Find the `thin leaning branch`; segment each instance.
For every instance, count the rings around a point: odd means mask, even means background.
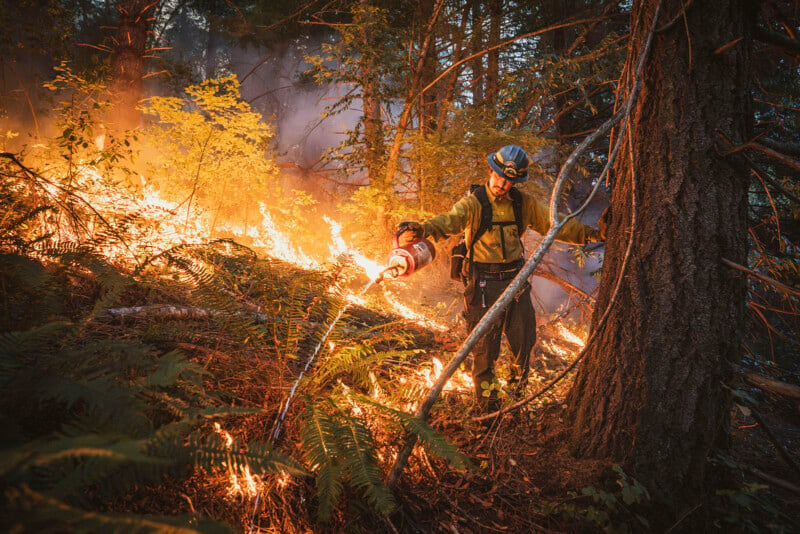
[[[743,272],[768,284],[779,290],[780,292],[796,296],[800,296],[800,289],[795,288],[782,283],[768,276],[762,274],[725,258],[721,258],[721,262],[727,266]]]
[[[653,30],[656,24],[661,6],[660,2],[654,14],[654,18],[648,37],[637,62],[635,83],[625,106],[609,120],[594,134],[586,138],[572,153],[558,175],[550,200],[551,211],[550,216],[551,227],[536,251],[523,267],[521,271],[473,329],[456,354],[448,364],[432,387],[416,414],[418,418],[425,420],[444,387],[478,341],[482,338],[499,315],[518,294],[529,277],[536,268],[566,222],[583,211],[591,200],[602,182],[602,178],[613,163],[619,144],[614,149],[592,192],[580,207],[559,221],[555,207],[567,177],[580,156],[598,139],[606,134],[619,121],[629,116],[641,86],[641,73],[652,42]],[[417,440],[416,436],[409,436],[405,445],[398,455],[387,480],[387,484],[390,488],[398,481],[412,452]],[[630,253],[633,238],[631,234],[628,251]],[[606,310],[604,317],[608,314],[613,300]],[[634,175],[634,203],[635,207],[635,173]],[[616,287],[621,283],[621,276]]]

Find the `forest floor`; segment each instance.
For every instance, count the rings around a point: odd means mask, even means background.
[[[313,481],[293,481],[256,501],[251,497],[230,497],[227,477],[221,474],[194,473],[184,480],[165,482],[167,488],[146,488],[114,506],[117,510],[170,513],[194,513],[226,522],[245,532],[447,532],[455,533],[530,532],[796,532],[800,523],[800,493],[796,492],[799,478],[777,452],[774,444],[753,417],[736,408],[732,410],[731,446],[727,454],[713,460],[725,468],[725,480],[669,527],[652,525],[653,509],[643,488],[624,471],[606,460],[576,459],[568,449],[564,435],[566,431],[561,415],[572,375],[568,375],[540,399],[493,422],[489,428],[473,419],[474,405],[470,392],[458,390],[444,394],[430,423],[473,462],[472,470],[459,471],[417,448],[395,491],[399,506],[396,513],[382,520],[353,499],[327,525],[315,522]],[[758,398],[761,420],[767,423],[776,442],[786,449],[796,463],[800,457],[800,404],[785,399],[769,397],[753,387],[741,386]],[[528,394],[557,376],[572,360],[541,351],[541,343],[559,342],[545,334],[541,337]],[[445,338],[432,333],[421,338],[426,350],[447,358],[445,348],[460,340],[455,334]],[[243,419],[237,431],[248,439],[264,433],[263,420]],[[234,368],[219,381],[237,380]],[[291,449],[293,437],[290,433],[281,445]],[[253,377],[247,370],[237,376],[246,381]]]
[[[225,522],[237,532],[448,532],[452,533],[531,532],[797,532],[800,521],[800,477],[789,464],[800,462],[800,407],[797,402],[770,395],[743,383],[735,385],[758,407],[758,414],[733,407],[730,449],[710,459],[726,475],[676,521],[655,523],[658,513],[643,487],[619,466],[605,460],[579,459],[570,454],[565,437],[564,403],[573,375],[569,373],[543,396],[487,426],[474,419],[475,409],[471,388],[462,386],[445,391],[431,414],[430,425],[452,443],[471,461],[472,469],[458,470],[418,446],[393,492],[398,505],[394,514],[380,518],[352,488],[346,487],[330,522],[319,523],[314,478],[265,477],[256,494],[232,490],[229,473],[192,468],[178,476],[165,476],[159,485],[141,485],[121,496],[86,494],[95,511],[144,514],[179,515]],[[206,371],[205,389],[220,392],[235,406],[263,408],[263,414],[234,415],[224,419],[224,426],[242,445],[254,441],[270,442],[276,415],[301,366],[297,359],[281,358],[277,333],[286,326],[278,324],[273,332],[276,346],[270,346],[270,335],[258,348],[212,317],[174,317],[169,319],[145,317],[90,322],[90,334],[116,339],[139,337],[160,351],[179,350]],[[345,316],[346,328],[374,333],[377,325],[411,337],[412,347],[429,360],[435,357],[446,363],[466,333],[454,330],[439,334],[404,319],[356,306]],[[547,327],[540,332],[527,395],[549,383],[571,363],[581,346]],[[167,302],[187,305],[186,295],[164,289],[128,292],[120,304],[126,306]],[[300,408],[293,406],[276,447],[297,459],[302,458],[295,420]],[[377,435],[379,465],[385,474],[404,439],[403,433]],[[300,275],[280,265],[267,264],[260,276],[264,280],[274,277],[272,288],[286,287]],[[800,367],[777,369],[762,364],[761,371],[788,382],[800,383]],[[293,298],[314,304],[323,290],[311,287],[309,295]],[[502,377],[507,356],[503,348],[497,375]],[[789,463],[779,455],[776,444],[789,455]],[[210,421],[207,431],[215,432]]]

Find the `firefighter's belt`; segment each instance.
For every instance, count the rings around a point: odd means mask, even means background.
[[[509,280],[513,278],[517,275],[524,264],[524,260],[521,259],[514,262],[506,263],[474,263],[480,280],[495,281]]]

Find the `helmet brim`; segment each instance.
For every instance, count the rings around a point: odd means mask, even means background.
[[[523,174],[519,174],[515,177],[510,177],[506,175],[503,168],[494,161],[494,152],[487,154],[487,161],[491,169],[500,176],[514,183],[523,183],[527,181],[529,177],[527,170]]]

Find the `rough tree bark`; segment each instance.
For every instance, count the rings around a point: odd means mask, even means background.
[[[142,96],[148,33],[150,29],[151,19],[157,0],[120,0],[117,4],[119,20],[112,59],[112,65],[114,80],[112,87],[116,99],[115,106],[115,118],[120,128],[133,128],[139,125],[140,113],[136,107]]]
[[[474,54],[484,49],[483,26],[485,16],[482,9],[482,3],[478,0],[471,0],[470,11],[472,36],[471,41],[471,52]],[[483,55],[479,55],[470,62],[472,73],[471,87],[472,91],[472,102],[474,106],[478,106],[482,105],[485,97],[484,88],[485,80],[483,79],[485,72]]]
[[[364,127],[365,155],[364,162],[370,183],[380,183],[383,178],[382,166],[385,147],[382,116],[379,96],[380,92],[373,55],[364,53],[360,61],[363,113]],[[372,47],[374,38],[372,26],[374,23],[370,14],[371,7],[368,0],[361,0],[361,5],[367,19],[363,21],[363,34],[362,39],[365,52]]]
[[[622,279],[617,300],[581,365],[568,398],[571,448],[577,455],[610,458],[619,462],[650,489],[653,499],[682,509],[702,490],[709,451],[726,441],[730,398],[725,386],[731,372],[730,363],[738,359],[745,315],[746,284],[743,276],[722,264],[721,257],[746,262],[746,230],[747,176],[717,154],[718,131],[741,141],[747,140],[750,125],[748,82],[751,9],[745,0],[690,3],[684,18],[656,35],[643,75],[643,89],[631,116],[632,151],[621,150],[612,191],[613,212],[594,322],[603,315],[620,275]],[[659,0],[636,0],[632,11],[632,58],[636,58]],[[682,0],[664,0],[658,26],[682,12]],[[620,272],[631,231],[634,237],[627,270]],[[632,225],[632,191],[636,191],[636,219]],[[741,38],[733,47],[719,49]]]
[[[493,48],[488,52],[487,57],[485,100],[484,105],[487,112],[492,117],[496,116],[496,107],[498,100],[500,73],[500,48]],[[488,47],[493,47],[500,43],[501,39],[501,28],[504,9],[502,0],[490,0],[488,3],[488,13],[490,18],[488,42]]]

